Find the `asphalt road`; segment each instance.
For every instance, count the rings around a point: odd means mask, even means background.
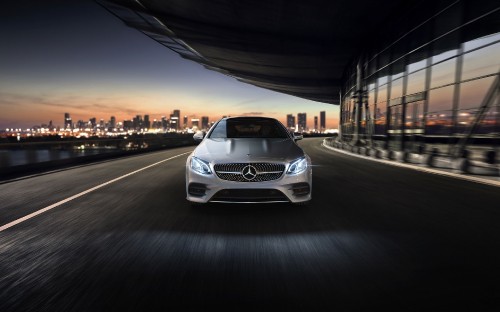
[[[257,310],[394,311],[499,311],[500,305],[500,188],[390,166],[352,157],[324,149],[320,139],[305,139],[299,143],[313,160],[313,199],[308,207],[273,204],[246,205],[214,204],[192,208],[185,199],[184,173],[187,154],[174,158],[168,158],[190,151],[193,147],[179,148],[79,167],[0,184],[0,226],[4,225],[76,194],[80,196],[0,232],[0,311],[112,311]],[[106,182],[165,159],[170,159],[103,186]],[[102,186],[85,194],[79,194],[96,186]]]

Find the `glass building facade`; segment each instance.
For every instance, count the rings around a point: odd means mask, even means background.
[[[414,151],[428,144],[441,144],[449,147],[472,144],[499,146],[500,130],[499,72],[500,68],[500,6],[498,1],[437,1],[432,7],[415,7],[404,14],[397,15],[380,31],[381,37],[375,42],[367,42],[367,52],[359,59],[355,60],[346,73],[341,98],[341,134],[344,141],[363,142],[368,145],[396,150]]]

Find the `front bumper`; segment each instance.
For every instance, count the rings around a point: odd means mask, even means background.
[[[187,200],[200,203],[215,202],[259,203],[264,202],[288,202],[297,203],[311,201],[312,177],[312,169],[310,165],[304,172],[298,174],[292,175],[284,173],[279,179],[270,181],[258,182],[239,182],[224,180],[218,177],[214,172],[212,163],[210,166],[212,170],[212,174],[201,174],[194,171],[189,167],[189,158],[186,167],[186,188]],[[288,169],[287,165],[284,172]]]

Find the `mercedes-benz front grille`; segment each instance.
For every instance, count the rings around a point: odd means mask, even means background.
[[[226,164],[216,164],[213,166],[218,177],[224,180],[240,182],[259,182],[275,180],[279,179],[283,174],[285,168],[285,164],[265,163],[230,163]]]

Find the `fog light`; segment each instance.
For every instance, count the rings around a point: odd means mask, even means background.
[[[294,197],[295,196],[304,196],[309,194],[310,192],[310,187],[308,183],[298,183],[293,185],[292,186],[291,190],[292,189]]]
[[[188,187],[188,193],[193,196],[204,196],[207,190],[206,185],[199,183],[190,183]]]

